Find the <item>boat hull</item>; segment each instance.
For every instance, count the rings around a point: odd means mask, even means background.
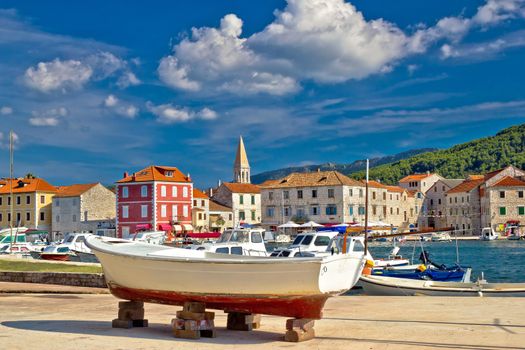
[[[122,299],[182,306],[187,301],[206,303],[207,308],[238,312],[247,313],[253,313],[302,318],[320,319],[322,316],[322,310],[329,295],[311,295],[307,296],[293,295],[284,296],[280,295],[246,295],[187,293],[157,290],[128,288],[112,283],[108,285],[111,293],[115,296]]]
[[[40,256],[40,258],[44,260],[63,261],[69,261],[70,259],[70,258],[69,254],[59,254],[45,253],[41,253]]]
[[[102,264],[106,281],[112,294],[119,298],[155,303],[181,305],[187,301],[205,302],[209,308],[250,313],[256,313],[301,318],[321,318],[323,306],[328,297],[342,293],[351,288],[357,281],[364,265],[365,259],[363,254],[344,254],[318,258],[274,258],[237,256],[176,248],[152,247],[139,243],[120,244],[116,249],[121,251],[113,252],[100,248],[104,244],[88,241],[88,244]],[[133,254],[133,244],[141,251],[141,256]],[[130,254],[124,253],[128,245]]]

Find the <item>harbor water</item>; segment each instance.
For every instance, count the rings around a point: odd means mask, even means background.
[[[504,240],[488,241],[470,240],[460,241],[457,242],[459,255],[459,263],[463,266],[470,266],[472,269],[472,279],[474,282],[483,271],[486,280],[490,282],[525,282],[525,240],[515,241]],[[456,241],[448,242],[432,242],[407,241],[397,244],[401,248],[399,253],[405,258],[411,260],[413,256],[413,263],[419,263],[418,259],[422,249],[426,250],[430,255],[430,259],[437,264],[453,265],[457,262],[456,245]],[[371,242],[369,245],[369,250],[375,259],[387,257],[393,247],[393,243],[387,243]]]

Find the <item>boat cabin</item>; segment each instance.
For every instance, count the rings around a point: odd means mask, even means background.
[[[338,235],[338,231],[320,231],[318,232],[304,232],[296,236],[293,242],[289,247],[282,249],[275,249],[269,256],[276,257],[310,257],[315,256],[316,253],[325,252],[333,237]]]
[[[205,244],[194,247],[193,249],[200,250],[205,250],[217,253],[242,255],[259,256],[267,256],[267,250],[263,239],[264,229],[251,229],[239,228],[237,229],[230,229],[224,231],[216,242],[211,244]]]

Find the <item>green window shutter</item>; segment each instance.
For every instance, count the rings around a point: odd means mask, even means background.
[[[518,206],[518,214],[521,215],[525,215],[525,208],[524,206],[520,206],[519,208]]]
[[[506,207],[500,207],[499,210],[499,214],[502,215],[506,215]]]

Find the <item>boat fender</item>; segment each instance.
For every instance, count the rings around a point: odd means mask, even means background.
[[[423,264],[422,264],[418,266],[417,269],[418,271],[423,272],[428,268]]]

